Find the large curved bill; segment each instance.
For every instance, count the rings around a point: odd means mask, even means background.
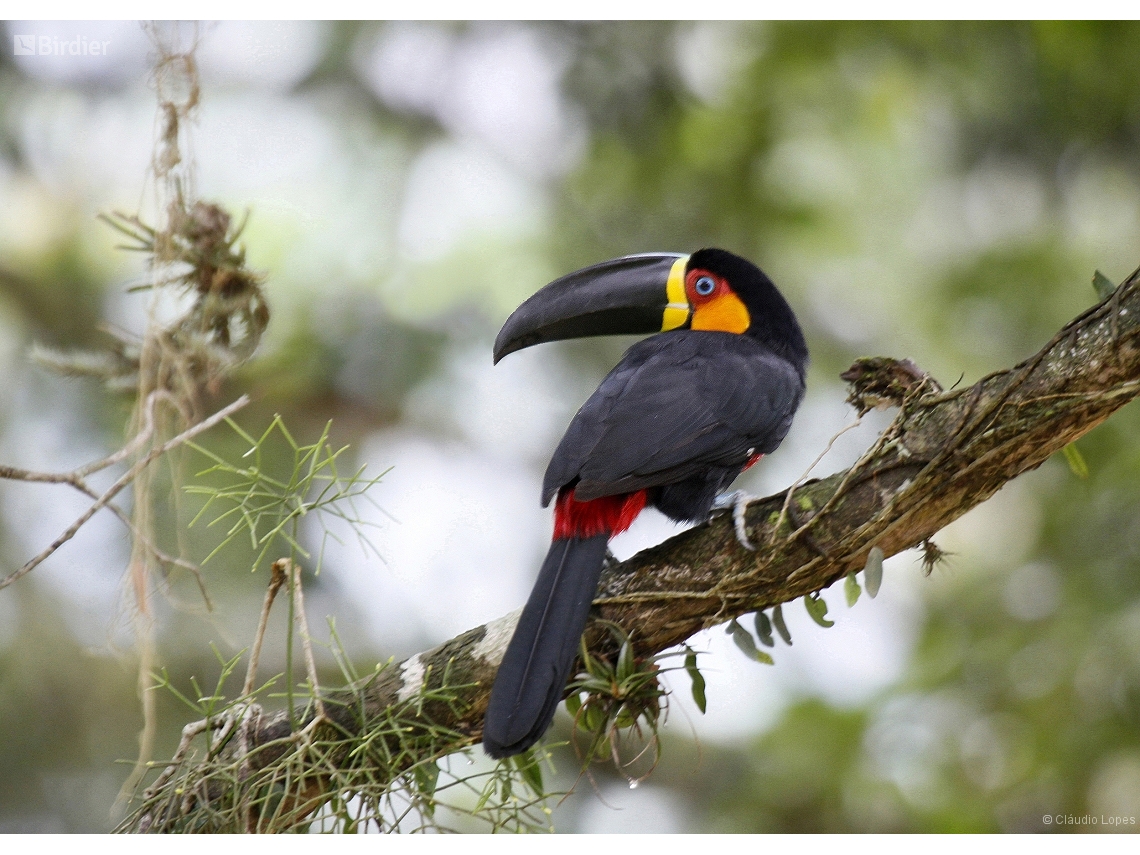
[[[535,344],[563,339],[618,334],[650,334],[683,326],[689,320],[690,308],[685,297],[684,278],[688,255],[673,253],[649,253],[623,257],[588,267],[555,280],[531,296],[510,316],[497,337],[494,348],[494,362],[510,353]]]

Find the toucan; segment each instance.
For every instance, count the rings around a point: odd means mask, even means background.
[[[493,683],[482,732],[485,751],[495,759],[518,754],[530,748],[548,728],[567,685],[612,537],[628,528],[645,507],[654,507],[678,523],[707,520],[721,492],[743,471],[781,444],[804,395],[808,349],[794,312],[772,282],[756,265],[726,250],[707,248],[689,254],[655,253],[632,255],[597,264],[559,278],[536,292],[509,317],[494,343],[494,362],[521,348],[555,340],[610,334],[655,334],[634,344],[575,415],[544,473],[542,505],[555,501],[553,540]]]

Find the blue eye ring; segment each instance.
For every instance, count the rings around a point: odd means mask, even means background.
[[[694,290],[696,294],[703,297],[711,295],[716,290],[716,281],[710,276],[705,275],[698,278],[694,284]]]

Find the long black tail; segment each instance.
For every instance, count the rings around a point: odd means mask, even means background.
[[[548,728],[567,684],[603,566],[608,536],[604,534],[588,538],[557,539],[552,543],[496,676],[484,722],[483,744],[490,757],[502,758],[523,752],[537,741]]]

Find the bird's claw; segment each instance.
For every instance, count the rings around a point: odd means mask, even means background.
[[[717,497],[713,505],[713,510],[726,510],[731,509],[733,517],[735,535],[739,543],[749,551],[756,551],[756,547],[752,544],[747,535],[745,515],[748,505],[759,498],[742,490],[737,490],[730,493],[723,494]]]

